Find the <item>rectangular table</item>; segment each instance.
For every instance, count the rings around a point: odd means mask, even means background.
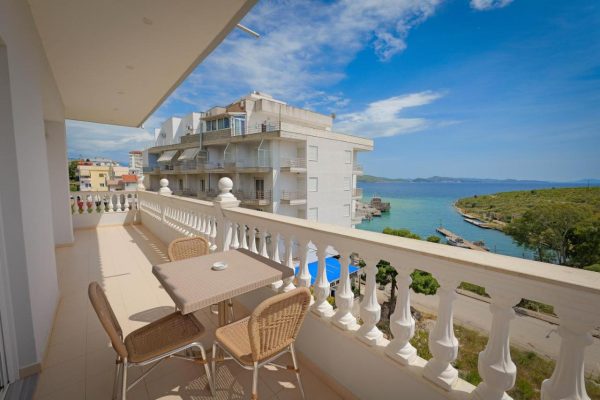
[[[191,313],[219,302],[220,325],[225,323],[225,302],[237,296],[263,287],[277,281],[294,276],[294,271],[290,268],[244,249],[236,249],[153,266],[152,271],[174,302],[182,314]],[[215,271],[211,269],[212,265],[220,261],[225,262],[229,265],[225,270]]]

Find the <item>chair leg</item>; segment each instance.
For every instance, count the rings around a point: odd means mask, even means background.
[[[118,390],[119,379],[121,364],[118,359],[115,365],[115,374],[113,387],[113,391],[112,400],[117,400]]]
[[[259,367],[257,362],[254,362],[253,376],[252,385],[252,395],[251,399],[255,400],[258,399],[258,371]]]
[[[126,360],[123,360],[122,367],[122,393],[121,400],[126,400],[127,386],[127,371],[128,367],[127,362]]]
[[[298,384],[302,399],[305,399],[305,395],[300,375],[299,368],[296,357],[294,346],[293,342],[291,345],[290,343],[290,349],[292,357],[293,364],[295,371],[298,383]]]
[[[217,347],[216,343],[213,343],[212,349],[212,353],[211,366],[212,372],[213,388],[216,388],[216,363]]]
[[[229,323],[233,322],[235,320],[234,311],[234,307],[232,299],[229,299],[228,303],[229,313],[230,318]]]
[[[200,344],[196,345],[200,350],[202,358],[204,362],[204,367],[207,377],[210,390],[213,397],[215,396],[215,391],[213,377],[212,377],[209,369],[208,360],[204,347]],[[214,373],[214,360],[212,363],[213,371],[213,375]],[[214,344],[213,347],[214,349]]]

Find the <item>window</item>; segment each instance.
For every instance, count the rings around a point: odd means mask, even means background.
[[[311,192],[317,192],[318,190],[318,178],[316,177],[310,177],[308,181],[308,191]]]
[[[343,188],[345,191],[349,191],[351,186],[351,181],[350,177],[344,177]]]
[[[105,174],[104,173],[100,173],[99,176],[101,178],[105,176]]]
[[[308,149],[308,160],[311,161],[318,161],[318,146],[310,146],[309,144]]]
[[[345,204],[343,207],[343,216],[345,217],[349,217],[350,215],[350,204]]]
[[[348,150],[346,150],[345,153],[345,163],[347,164],[351,164],[352,162],[352,151]]]
[[[104,183],[100,183],[99,186],[101,187],[105,187],[105,184]]]
[[[317,207],[313,207],[308,209],[307,219],[311,221],[318,221],[318,209]]]

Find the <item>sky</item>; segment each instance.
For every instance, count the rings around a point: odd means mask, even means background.
[[[374,151],[358,155],[368,175],[409,178],[435,176],[530,179],[565,181],[600,177],[600,3],[596,0],[412,0],[260,1],[241,22],[262,35],[259,40],[235,29],[213,53],[208,56],[144,124],[145,130],[69,121],[67,128],[69,157],[105,156],[125,162],[128,150],[144,148],[153,142],[152,130],[167,118],[228,104],[256,89],[291,104],[326,114],[335,113],[334,131],[374,138]]]

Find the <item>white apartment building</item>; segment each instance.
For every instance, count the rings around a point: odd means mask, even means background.
[[[213,107],[205,113],[193,113],[181,118],[170,117],[155,133],[155,146],[147,150],[145,165],[151,190],[158,190],[160,178],[167,178],[176,194],[210,198],[216,196],[217,181],[224,176],[232,177],[236,197],[241,200],[242,206],[279,214],[345,226],[351,226],[360,221],[360,217],[353,215],[354,203],[361,196],[356,187],[356,176],[362,174],[362,168],[357,162],[359,152],[373,150],[372,139],[332,132],[333,117],[291,106],[264,93],[254,92],[225,107]]]
[[[134,150],[129,152],[129,174],[136,175],[141,175],[143,168],[143,152],[139,150]]]

